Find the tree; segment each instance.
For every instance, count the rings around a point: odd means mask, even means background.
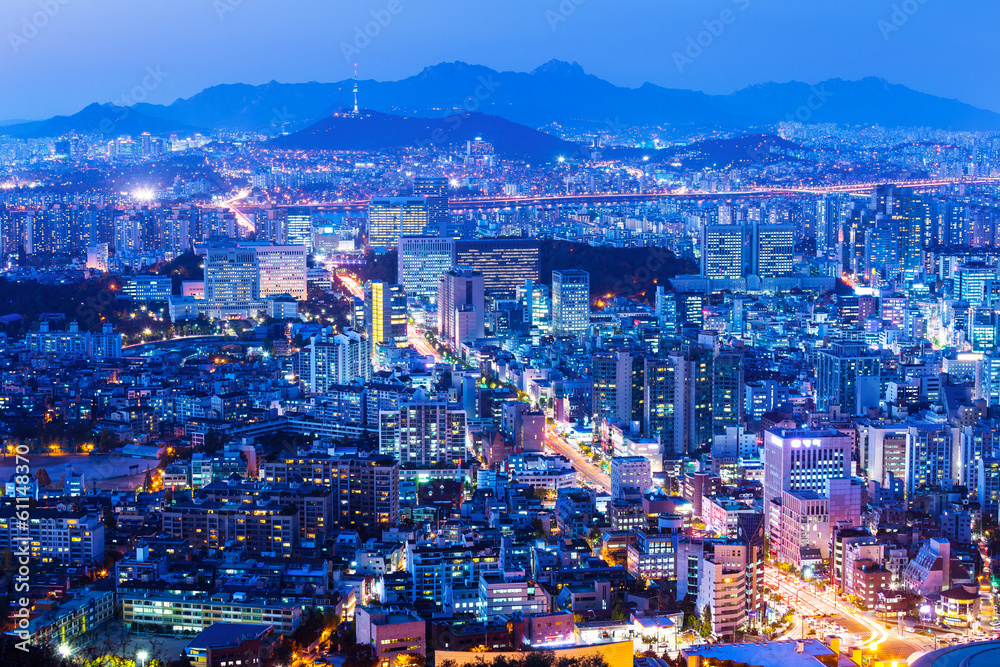
[[[424,655],[417,653],[406,653],[397,657],[395,663],[396,667],[426,667],[426,659]]]
[[[713,631],[712,613],[711,610],[710,605],[706,604],[702,610],[701,621],[701,626],[700,633],[702,637],[708,637],[712,635]]]
[[[44,488],[48,488],[51,484],[51,480],[47,470],[43,468],[39,468],[35,474],[37,483],[39,487]]]
[[[345,658],[343,665],[345,667],[374,667],[378,661],[376,651],[374,646],[370,644],[353,644],[344,652]]]

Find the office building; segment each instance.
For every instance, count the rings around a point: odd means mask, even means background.
[[[783,491],[812,491],[825,494],[828,480],[851,477],[852,437],[831,429],[787,429],[777,428],[766,431],[764,437],[764,508],[768,531],[772,526],[772,504],[780,503]]]
[[[741,353],[733,351],[722,351],[712,361],[712,420],[713,434],[724,434],[729,427],[738,426],[744,415],[743,401],[744,397],[744,359]]]
[[[304,246],[307,252],[312,252],[313,248],[312,210],[307,207],[288,207],[284,213],[284,242],[292,246]]]
[[[978,474],[977,497],[984,517],[989,516],[996,520],[1000,520],[1000,459],[993,457],[984,457],[978,461]]]
[[[454,240],[450,238],[418,237],[401,237],[398,246],[397,272],[398,280],[408,298],[416,298],[436,304],[438,284],[442,276],[454,266]]]
[[[745,232],[744,227],[737,225],[709,225],[702,227],[701,242],[701,268],[702,276],[711,279],[738,279],[743,277],[746,262],[745,251]]]
[[[368,245],[373,248],[390,249],[397,247],[401,237],[428,235],[428,202],[422,197],[390,197],[386,198],[374,198],[370,201],[368,211]]]
[[[772,224],[756,223],[753,228],[753,239],[752,258],[753,262],[752,273],[762,279],[773,278],[784,278],[792,275],[793,267],[795,226],[788,224]]]
[[[171,276],[141,275],[133,278],[124,283],[122,292],[136,301],[147,302],[167,301],[172,294],[172,280]]]
[[[306,266],[306,251],[296,245],[280,246],[254,242],[230,242],[211,246],[207,250],[205,262],[204,303],[197,303],[198,310],[204,310],[211,318],[222,319],[229,317],[249,317],[257,315],[266,308],[265,300],[269,297],[286,294],[298,299],[305,299],[307,295]],[[175,298],[171,303],[173,309]]]
[[[862,343],[848,342],[836,342],[828,349],[822,349],[817,352],[817,407],[821,410],[826,410],[833,406],[839,406],[842,411],[851,414],[862,414],[867,407],[878,405],[881,393],[880,375],[881,371],[881,358]]]
[[[594,418],[617,419],[626,422],[639,418],[639,415],[633,416],[633,364],[637,365],[641,368],[643,361],[642,355],[625,351],[615,352],[595,352],[592,363],[593,388],[592,392],[593,406],[592,413]]]
[[[401,285],[395,284],[390,285],[381,281],[369,281],[365,286],[364,319],[368,340],[373,349],[379,345],[407,347],[407,321],[406,296]]]
[[[569,269],[571,270],[553,270],[552,275],[552,316],[554,333],[559,336],[579,336],[585,333],[589,326],[590,311],[589,307],[590,291],[590,277],[587,271]]]
[[[256,259],[259,276],[259,295],[262,300],[272,296],[288,295],[297,300],[306,300],[308,296],[307,287],[307,249],[296,245],[273,245],[258,243],[253,245],[241,244],[245,247],[252,247]]]
[[[955,461],[955,449],[953,444],[959,435],[945,420],[923,420],[911,419],[908,425],[906,459],[906,469],[904,480],[907,497],[911,497],[920,490],[927,487],[938,487],[949,488],[958,481],[955,474],[960,466],[961,461]]]
[[[455,241],[455,265],[471,267],[484,275],[484,293],[488,301],[516,298],[518,289],[524,285],[526,280],[531,280],[536,283],[540,280],[540,245],[537,239],[507,238],[476,239]]]
[[[446,177],[418,176],[414,178],[413,191],[414,197],[422,197],[427,203],[427,225],[423,235],[453,238],[459,238],[455,235],[450,223],[451,219],[449,208],[449,181]]]
[[[461,343],[477,340],[485,336],[485,324],[486,312],[484,292],[484,277],[481,272],[465,266],[455,266],[441,277],[438,286],[438,331],[442,341],[452,349],[457,349]]]
[[[184,653],[192,667],[228,667],[237,665],[241,667],[260,667],[262,662],[274,640],[274,629],[272,625],[232,623],[216,623],[201,632],[185,646]]]
[[[609,473],[611,481],[611,490],[612,498],[624,498],[628,496],[638,497],[650,489],[652,485],[652,473],[650,461],[643,457],[616,457],[611,458]]]
[[[122,605],[122,621],[126,628],[138,631],[160,629],[176,634],[197,632],[220,622],[270,625],[278,632],[289,635],[298,627],[302,616],[302,605],[298,602],[287,602],[250,596],[245,593],[220,593],[199,596],[187,593],[151,592],[145,589],[119,591],[119,599]]]
[[[663,358],[645,358],[644,379],[644,432],[648,437],[659,437],[664,454],[670,455],[683,453],[686,408],[684,388],[685,362],[678,354]]]

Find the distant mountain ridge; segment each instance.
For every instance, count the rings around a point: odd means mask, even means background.
[[[929,95],[874,77],[853,81],[832,79],[815,84],[792,82],[753,85],[728,95],[711,95],[697,91],[667,88],[646,82],[638,88],[620,87],[585,72],[579,64],[553,60],[529,72],[500,72],[484,66],[459,62],[441,63],[394,82],[359,81],[361,107],[390,114],[431,118],[473,111],[541,129],[554,123],[561,126],[592,129],[660,125],[741,130],[771,126],[785,119],[814,123],[927,127],[938,129],[1000,131],[1000,114],[950,99]],[[214,86],[168,105],[136,104],[112,131],[135,127],[158,134],[180,128],[226,129],[271,134],[299,130],[353,104],[353,79],[332,83],[267,83],[262,85],[232,84]],[[16,136],[32,136],[78,126],[58,118],[76,119],[76,115],[0,127],[0,133]]]
[[[39,138],[59,136],[72,132],[79,134],[102,135],[110,138],[125,135],[137,135],[147,132],[154,135],[164,135],[174,133],[189,133],[204,130],[172,120],[144,114],[133,107],[122,107],[109,104],[101,105],[95,103],[70,116],[58,116],[45,120],[21,123],[0,127],[0,133],[17,138]]]

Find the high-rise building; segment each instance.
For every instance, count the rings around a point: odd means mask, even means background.
[[[517,290],[525,284],[525,280],[540,281],[540,245],[537,239],[507,238],[490,238],[487,239],[455,241],[455,265],[472,267],[483,274],[485,295],[488,300],[516,298]]]
[[[253,244],[260,278],[259,285],[259,297],[264,298],[287,294],[298,300],[306,300],[308,296],[307,287],[307,249],[298,245],[283,245]],[[247,248],[251,244],[240,244]]]
[[[206,253],[205,266],[205,299],[212,317],[221,318],[231,313],[251,313],[261,309],[260,290],[260,276],[255,249],[231,243],[210,246]]]
[[[285,212],[284,220],[285,224],[284,237],[287,244],[292,245],[305,246],[308,252],[312,252],[313,246],[312,211],[309,207],[289,207]]]
[[[711,442],[713,435],[713,413],[714,363],[713,350],[693,345],[686,345],[682,352],[684,361],[682,383],[686,410],[685,421],[686,426],[684,452],[690,452]]]
[[[465,266],[456,266],[443,275],[439,280],[438,295],[438,329],[442,340],[450,347],[454,349],[464,342],[477,340],[485,335],[485,315],[484,278],[481,272]]]
[[[258,313],[264,309],[264,299],[286,293],[299,300],[307,297],[306,250],[300,246],[274,246],[260,242],[230,242],[211,246],[207,250],[205,264],[205,299],[209,316],[220,318],[232,314],[248,316]]]
[[[818,256],[826,256],[836,251],[839,243],[841,220],[841,200],[835,195],[825,195],[817,201],[816,224],[816,251]]]
[[[1000,458],[992,457],[983,457],[978,462],[978,473],[977,496],[984,517],[991,517],[995,522],[1000,516]]]
[[[907,498],[911,497],[922,488],[934,486],[948,488],[957,481],[953,472],[954,468],[960,467],[960,461],[954,461],[954,429],[944,420],[914,420],[909,421],[907,445],[905,484]]]
[[[752,273],[762,279],[771,278],[782,278],[792,276],[793,268],[795,226],[788,224],[773,224],[755,223],[753,227],[753,247],[752,254],[753,266]]]
[[[454,264],[454,240],[450,238],[418,237],[401,237],[398,245],[397,275],[407,297],[416,298],[433,303],[437,302],[437,291],[439,280]]]
[[[348,329],[342,333],[334,334],[325,333],[313,336],[298,354],[298,375],[312,394],[326,394],[331,385],[345,385],[357,380],[368,381],[371,377],[371,362],[368,342],[358,332]]]
[[[664,455],[683,454],[684,441],[683,436],[686,413],[684,399],[684,361],[678,354],[663,358],[646,358],[644,373],[644,432],[649,437],[660,437]]]
[[[820,410],[826,410],[833,406],[839,406],[843,411],[859,415],[867,406],[878,405],[881,389],[880,379],[881,367],[880,357],[869,350],[863,343],[845,342],[836,342],[828,349],[819,350],[817,354],[817,405]]]
[[[427,203],[428,216],[424,235],[455,238],[452,233],[450,222],[449,201],[449,180],[444,177],[418,176],[414,179],[413,192],[414,197],[423,197]]]
[[[713,362],[712,404],[713,434],[722,434],[726,432],[726,428],[739,425],[743,415],[744,383],[744,359],[741,353],[733,351],[723,351],[716,356]]]
[[[365,305],[364,320],[369,343],[373,348],[378,345],[387,345],[399,347],[408,346],[406,296],[401,285],[385,283],[381,281],[369,281],[365,286]]]
[[[403,464],[459,466],[468,456],[466,442],[467,435],[466,412],[454,404],[445,401],[425,400],[414,400],[404,404],[397,410],[382,410],[379,417],[379,447],[382,454],[393,456]]]
[[[765,519],[770,530],[772,519],[780,517],[780,510],[776,510],[771,506],[780,502],[783,491],[812,491],[825,494],[828,480],[850,477],[853,442],[851,437],[833,429],[785,429],[777,428],[766,431],[764,437],[764,501]]]
[[[552,308],[553,328],[556,335],[563,336],[579,336],[586,332],[589,327],[590,276],[588,272],[574,269],[567,270],[553,270],[552,275]]]
[[[380,455],[357,455],[326,456],[322,455],[294,456],[281,455],[276,460],[262,463],[260,477],[269,484],[289,484],[300,477],[304,482],[330,488],[333,496],[333,528],[353,529],[369,536],[378,536],[378,531],[399,525],[399,462],[392,458]]]
[[[628,422],[632,421],[632,380],[633,354],[629,352],[602,351],[594,354],[592,360],[592,371],[593,383],[592,398],[593,402],[592,412],[595,419],[600,417]],[[639,363],[643,363],[641,355],[635,355]]]
[[[745,254],[745,230],[743,226],[737,225],[709,225],[703,225],[701,237],[701,268],[702,276],[713,279],[737,279],[744,276],[746,260]]]
[[[889,213],[899,234],[899,255],[901,268],[906,276],[911,279],[921,270],[923,263],[923,252],[926,230],[930,223],[930,210],[929,203],[919,196],[909,190],[904,190],[893,197]]]
[[[401,237],[412,236],[425,236],[428,228],[428,202],[422,197],[390,197],[386,198],[374,198],[370,201],[368,211],[368,245],[374,248],[392,249],[398,246]]]

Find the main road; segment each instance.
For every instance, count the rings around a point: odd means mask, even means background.
[[[840,617],[850,622],[842,624],[846,632],[856,636],[868,634],[859,644],[865,649],[876,652],[883,660],[901,660],[918,651],[933,650],[935,642],[933,638],[920,635],[901,636],[897,633],[887,630],[883,624],[837,598],[831,590],[821,594],[811,586],[769,565],[765,568],[764,579],[766,584],[778,591],[781,597],[796,613],[802,620],[796,625],[798,632],[794,630],[782,638],[792,638],[803,631],[804,622],[813,617],[830,616]]]
[[[578,480],[582,480],[597,488],[606,492],[610,492],[610,477],[577,449],[568,443],[549,426],[546,426],[546,445],[554,451],[570,460],[577,473]]]

